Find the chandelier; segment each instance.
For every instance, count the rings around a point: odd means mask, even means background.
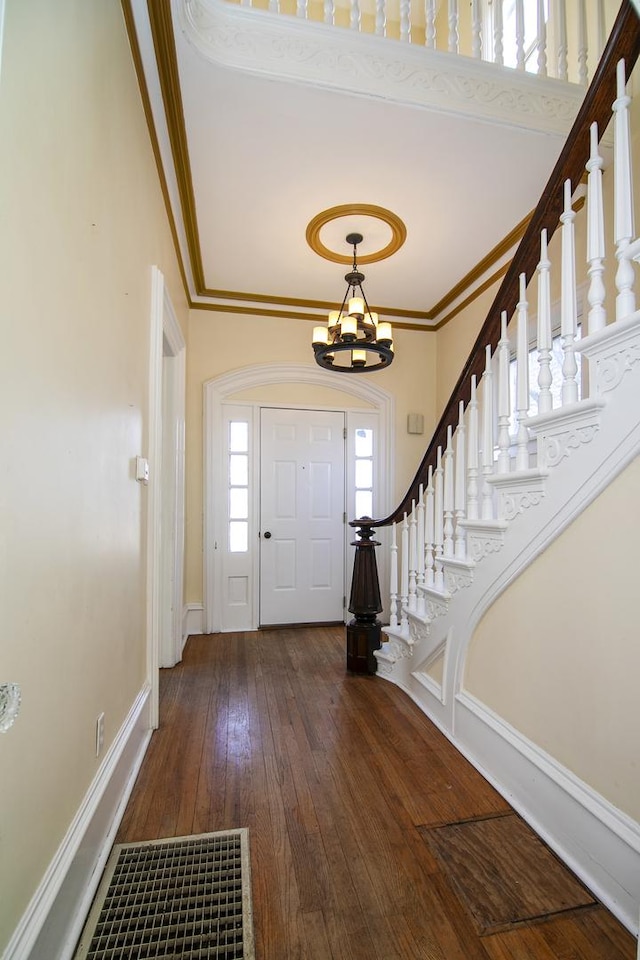
[[[357,245],[362,242],[363,236],[358,233],[349,233],[345,241],[353,247],[353,269],[345,275],[347,286],[340,310],[329,312],[328,325],[314,326],[312,342],[316,361],[321,367],[339,372],[352,373],[370,372],[390,366],[394,356],[391,322],[379,322],[378,314],[370,311],[362,286],[365,276],[357,268]]]

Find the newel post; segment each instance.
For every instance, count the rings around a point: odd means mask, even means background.
[[[358,539],[351,544],[355,547],[355,555],[350,600],[348,609],[355,616],[347,625],[347,670],[357,673],[375,674],[377,667],[377,663],[373,652],[381,647],[381,624],[377,617],[382,608],[376,560],[375,548],[380,543],[372,539],[374,532],[370,525],[372,518],[366,517],[350,522],[351,527],[357,528]]]

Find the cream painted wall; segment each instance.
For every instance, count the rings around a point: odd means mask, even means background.
[[[436,332],[437,342],[437,357],[436,406],[439,416],[443,411],[486,317],[499,285],[497,282],[471,303]]]
[[[0,95],[0,141],[2,340],[0,376],[3,463],[0,478],[3,541],[0,559],[2,583],[0,680],[20,683],[23,704],[15,725],[0,737],[0,950],[1,954],[74,818],[104,756],[95,759],[96,717],[104,711],[106,752],[146,680],[145,603],[145,516],[148,491],[133,479],[134,457],[146,451],[151,264],[157,264],[165,275],[178,318],[185,328],[187,313],[120,5],[116,0],[88,3],[84,0],[7,0]]]
[[[640,459],[636,459],[565,532],[537,559],[493,605],[476,629],[467,656],[464,687],[625,813],[640,821],[640,714],[638,710],[637,680],[640,673],[640,651],[636,608],[637,568],[628,545],[636,545],[640,536]]]
[[[202,536],[203,514],[203,419],[203,384],[224,372],[267,361],[314,364],[311,346],[311,324],[303,321],[221,314],[193,309],[190,314],[187,374],[187,497],[186,602],[203,602]],[[395,358],[391,368],[370,375],[375,385],[394,394],[396,419],[394,437],[396,467],[393,486],[398,500],[409,484],[424,452],[426,442],[435,424],[435,337],[433,333],[394,330]],[[318,393],[318,388],[301,385],[295,401],[302,405],[328,402],[329,392]],[[266,402],[292,402],[293,392],[278,385],[272,389],[260,391],[259,397]],[[408,412],[423,413],[425,421],[425,435],[408,435],[406,428]],[[334,406],[357,406],[353,399],[336,390]],[[335,374],[337,388],[340,375]]]

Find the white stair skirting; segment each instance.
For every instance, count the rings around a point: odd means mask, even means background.
[[[438,726],[618,918],[637,936],[640,899],[640,826],[464,690],[464,667],[468,646],[483,615],[509,585],[640,453],[640,310],[633,315],[581,342],[581,353],[589,359],[591,383],[595,385],[596,400],[578,402],[551,416],[530,418],[528,424],[538,439],[538,452],[549,469],[542,495],[523,500],[496,547],[473,554],[473,542],[466,547],[476,561],[452,594],[423,590],[429,601],[426,618],[408,609],[406,626],[383,628],[389,639],[377,654],[379,674],[402,687]],[[431,665],[444,653],[442,683],[428,675]],[[470,533],[483,523],[464,522]],[[563,452],[558,458],[548,457],[549,450]],[[583,417],[589,418],[589,429],[584,428]]]
[[[640,899],[640,825],[622,812],[470,694],[463,693],[457,696],[455,745],[514,807],[541,837],[628,929],[637,934],[638,906]]]

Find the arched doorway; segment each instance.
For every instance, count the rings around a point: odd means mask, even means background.
[[[382,515],[389,506],[392,450],[393,397],[386,391],[357,377],[335,377],[313,365],[297,364],[260,364],[226,373],[204,384],[204,628],[206,632],[256,628],[259,624],[259,543],[259,411],[264,406],[300,407],[310,411],[322,409],[342,410],[345,414],[346,481],[350,481],[355,472],[355,432],[359,429],[375,431],[376,505]],[[242,556],[229,557],[229,517],[225,512],[229,497],[227,467],[229,460],[229,423],[246,424],[247,448],[247,520],[246,547]],[[283,385],[295,387],[295,403],[268,399],[282,392]],[[351,548],[348,549],[344,592],[347,596],[351,569]],[[348,488],[346,501],[348,518],[354,517],[355,501]],[[345,540],[350,539],[351,529],[345,526]]]

